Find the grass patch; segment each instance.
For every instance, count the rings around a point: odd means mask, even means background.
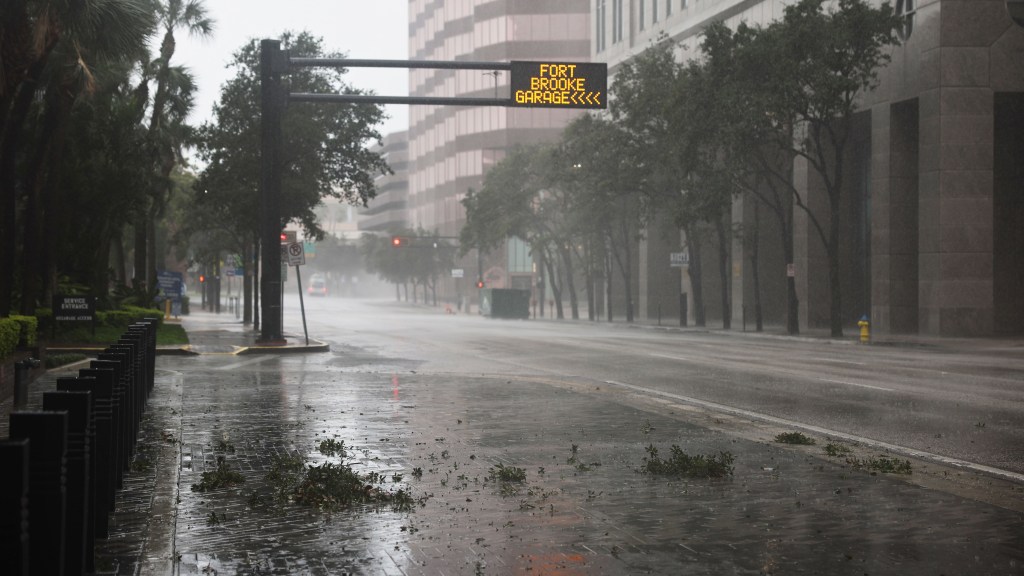
[[[51,369],[81,361],[88,358],[86,355],[74,353],[63,353],[57,354],[47,355],[45,359],[45,366],[47,369]]]
[[[817,442],[812,438],[807,436],[800,432],[788,432],[779,434],[774,438],[775,442],[780,443],[799,445],[813,445]]]
[[[157,331],[157,346],[181,346],[190,344],[187,333],[180,324],[162,323]]]
[[[641,469],[641,473],[663,476],[694,478],[719,478],[732,475],[734,470],[733,463],[734,459],[732,454],[728,452],[721,452],[716,456],[697,455],[691,456],[687,454],[677,445],[671,445],[671,455],[667,460],[659,457],[657,448],[652,444],[645,449],[649,456],[644,458],[644,464]]]
[[[849,447],[839,443],[829,442],[824,448],[825,453],[830,457],[841,457],[849,454],[853,451]]]
[[[852,458],[846,461],[856,468],[860,468],[869,470],[874,474],[878,473],[899,474],[909,475],[912,474],[912,467],[909,460],[903,460],[881,456],[877,458],[863,459]]]
[[[246,479],[237,471],[232,469],[222,457],[218,457],[218,464],[215,470],[202,473],[201,481],[191,486],[192,491],[197,492],[206,492],[229,487],[244,483]]]

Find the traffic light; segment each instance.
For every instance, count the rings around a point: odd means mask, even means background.
[[[201,283],[205,283],[205,275],[202,275],[202,273],[199,277],[199,282]]]
[[[287,241],[287,235],[285,232],[281,232],[280,236],[280,240],[282,243],[286,243]]]
[[[477,284],[477,288],[481,289],[484,288],[485,284],[483,280],[478,280]]]
[[[404,237],[398,236],[391,236],[391,245],[396,248],[406,246],[408,243],[408,239]]]

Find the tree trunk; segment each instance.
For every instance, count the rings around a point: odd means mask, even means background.
[[[253,323],[253,328],[256,332],[260,330],[260,305],[259,301],[261,296],[260,291],[256,287],[261,286],[260,281],[262,277],[262,270],[259,268],[261,260],[261,247],[260,236],[258,233],[254,235],[253,245],[252,243],[254,253],[251,261],[254,271],[252,280],[253,294],[253,305],[252,309]]]
[[[840,239],[838,198],[832,203],[829,234],[828,253],[830,304],[830,329],[831,337],[838,338],[843,337],[842,314],[842,304],[840,279],[839,244]]]
[[[144,214],[140,214],[136,219],[134,225],[134,236],[133,271],[132,288],[141,295],[149,290],[146,282],[147,258],[147,240],[148,236],[147,227],[147,219]]]
[[[252,314],[253,282],[253,261],[252,257],[253,251],[253,247],[251,243],[243,241],[242,259],[243,269],[243,324],[248,325],[253,322]]]
[[[119,285],[127,286],[128,281],[126,273],[127,267],[125,257],[123,241],[123,231],[119,229],[113,236],[111,241],[111,245],[113,252],[112,256],[115,276]]]
[[[14,96],[10,109],[0,130],[0,203],[0,245],[5,247],[0,253],[0,284],[0,315],[7,315],[13,306],[13,288],[16,268],[17,228],[17,206],[18,202],[16,168],[19,150],[25,122],[41,76],[49,57],[57,43],[58,38],[55,34],[46,39],[46,43],[39,55],[29,67]]]
[[[694,232],[694,223],[683,227],[687,240],[687,248],[690,264],[688,268],[688,274],[690,278],[693,295],[694,307],[693,313],[696,327],[706,327],[706,322],[705,309],[703,297],[701,253],[700,246],[700,239]]]
[[[607,319],[608,323],[613,322],[613,281],[612,258],[611,254],[612,250],[610,237],[606,239],[606,248],[604,262],[606,289],[606,299]]]
[[[714,217],[714,221],[719,248],[718,253],[718,265],[720,277],[720,293],[722,309],[722,315],[723,329],[727,330],[731,329],[731,323],[732,315],[730,282],[731,278],[730,271],[730,240],[729,236],[726,232],[724,221],[726,216]]]
[[[564,311],[562,303],[562,286],[554,268],[554,258],[550,255],[546,254],[544,259],[548,274],[548,279],[553,295],[556,313],[556,318],[560,320],[564,320]]]
[[[751,272],[753,285],[754,309],[756,329],[757,332],[763,332],[763,318],[762,297],[760,281],[759,262],[759,242],[760,212],[760,201],[751,196],[750,198],[754,201],[754,220],[753,231],[750,246]]]
[[[574,277],[574,269],[571,252],[568,247],[562,246],[559,251],[566,273],[566,288],[569,293],[572,320],[579,320],[579,308],[578,297],[575,286]]]

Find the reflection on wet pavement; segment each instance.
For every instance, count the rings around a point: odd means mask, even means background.
[[[419,373],[408,363],[366,355],[347,358],[337,355],[284,356],[248,363],[226,355],[160,361],[161,372],[145,438],[158,447],[180,445],[180,458],[154,457],[153,470],[133,472],[138,502],[161,495],[156,477],[177,475],[176,521],[160,516],[150,523],[172,523],[176,574],[857,574],[1020,574],[1024,567],[1024,519],[1021,514],[849,467],[841,458],[826,459],[820,447],[798,448],[752,441],[694,424],[685,411],[641,409],[604,390],[553,386],[539,381]],[[274,499],[274,485],[265,478],[276,456],[300,454],[317,463],[328,459],[315,448],[324,439],[342,440],[349,452],[344,461],[361,473],[376,472],[425,501],[412,512],[395,512],[388,508],[360,507],[327,514]],[[673,444],[692,454],[732,453],[736,459],[734,476],[724,480],[670,480],[639,474],[649,444],[666,451]],[[132,561],[131,531],[141,530],[124,520],[100,553],[127,574]],[[216,469],[219,457],[245,477],[243,485],[211,492],[191,491],[204,472]],[[523,468],[526,481],[504,484],[491,477],[498,466]],[[170,426],[171,442],[160,442]]]

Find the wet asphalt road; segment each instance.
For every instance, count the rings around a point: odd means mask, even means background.
[[[988,344],[973,350],[879,347],[537,321],[498,321],[387,302],[355,302],[331,298],[306,302],[311,335],[332,342],[329,353],[240,356],[225,353],[240,328],[228,318],[199,315],[185,322],[193,340],[214,353],[195,357],[159,357],[157,385],[144,421],[139,451],[118,502],[110,538],[97,549],[104,574],[368,574],[403,575],[604,574],[1015,575],[1024,571],[1024,484],[912,457],[913,475],[871,473],[849,460],[899,456],[876,443],[852,441],[854,435],[902,445],[917,442],[938,454],[1018,471],[1020,407],[1017,351]],[[328,514],[275,497],[274,462],[284,455],[348,465],[361,474],[377,473],[383,490],[406,489],[418,502],[412,512],[360,505]],[[640,474],[650,445],[666,456],[673,445],[690,454],[733,455],[735,472],[726,479],[673,479]],[[243,475],[244,483],[204,493],[191,488],[223,462]],[[777,432],[802,429],[819,442],[811,447],[773,443]],[[526,478],[508,486],[492,476],[500,467],[521,468]],[[325,438],[345,443],[345,457],[328,457],[316,449]],[[838,438],[852,453],[828,457],[822,446]],[[288,313],[285,331],[301,335],[301,319]]]
[[[819,429],[1024,475],[1024,347],[1020,343],[952,341],[915,345],[859,346],[850,339],[836,342],[757,337],[701,331],[670,331],[578,322],[493,320],[472,315],[439,315],[436,309],[414,309],[385,302],[370,306],[344,299],[306,298],[307,320],[312,335],[335,344],[364,347],[386,356],[418,360],[428,372],[546,377],[576,383],[614,385],[641,395],[697,400]],[[286,319],[286,330],[301,333],[301,317],[293,314]],[[297,300],[287,309],[298,310]]]

